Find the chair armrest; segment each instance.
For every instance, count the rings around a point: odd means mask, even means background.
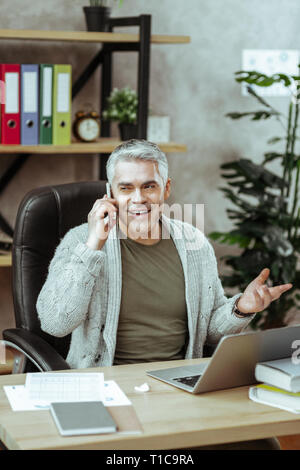
[[[70,369],[69,365],[57,351],[43,339],[34,333],[22,328],[15,328],[13,329],[7,329],[2,332],[4,342],[7,346],[11,346],[19,351],[32,361],[39,370],[44,371],[63,370]]]

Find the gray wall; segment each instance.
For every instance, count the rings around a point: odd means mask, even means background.
[[[231,227],[224,210],[228,205],[218,187],[221,183],[219,167],[222,163],[241,156],[251,157],[255,161],[260,161],[263,152],[267,150],[266,139],[281,132],[276,123],[234,122],[223,117],[229,111],[256,109],[256,103],[250,98],[241,96],[240,87],[234,82],[234,72],[241,68],[241,55],[244,48],[273,49],[299,49],[299,34],[300,7],[298,0],[183,0],[124,0],[124,7],[113,6],[112,16],[135,16],[143,13],[152,15],[152,32],[159,34],[179,34],[191,36],[191,43],[183,45],[153,45],[151,51],[151,73],[150,106],[156,112],[170,115],[172,124],[171,139],[188,145],[188,154],[169,154],[170,175],[173,180],[171,203],[205,203],[205,233],[215,230],[226,230]],[[57,156],[32,156],[19,174],[0,197],[1,211],[13,225],[18,206],[24,194],[32,188],[46,184],[95,179],[97,174],[97,160],[90,156]],[[25,29],[85,30],[82,6],[88,4],[87,0],[52,0],[48,2],[23,0],[1,0],[0,28]],[[97,50],[97,46],[54,42],[0,41],[0,62],[36,62],[71,63],[73,67],[73,80],[77,78],[81,71]],[[136,86],[136,58],[134,54],[117,53],[114,59],[114,87]],[[10,291],[10,269],[0,269],[1,329],[12,324],[12,307]],[[89,101],[97,102],[98,98],[100,77],[97,73],[78,96],[73,105],[73,112]],[[283,98],[271,98],[272,105],[284,110],[288,102]],[[0,173],[5,169],[12,157],[0,155]],[[229,252],[228,248],[215,245],[217,257]]]

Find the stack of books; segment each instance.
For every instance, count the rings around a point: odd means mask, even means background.
[[[297,358],[291,357],[287,358],[259,363],[255,367],[255,377],[257,381],[262,383],[249,388],[249,398],[256,402],[272,406],[295,413],[300,413],[300,364]]]
[[[71,143],[71,76],[72,70],[71,65],[53,64],[0,64],[0,72],[1,136],[0,143],[6,145],[35,145],[42,144],[67,145]]]

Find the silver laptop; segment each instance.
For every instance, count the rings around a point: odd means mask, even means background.
[[[257,382],[254,373],[256,363],[271,360],[279,359],[291,356],[296,347],[293,343],[296,340],[300,340],[300,325],[292,326],[261,331],[253,332],[247,332],[231,335],[227,335],[222,338],[218,344],[211,358],[204,363],[190,365],[157,370],[147,372],[148,375],[189,392],[196,394],[223,389],[253,384]]]

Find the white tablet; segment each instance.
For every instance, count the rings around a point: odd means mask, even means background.
[[[85,402],[55,402],[50,404],[50,409],[55,423],[61,435],[65,436],[95,434],[112,433],[117,431],[117,425],[108,411],[101,401],[87,401]]]

